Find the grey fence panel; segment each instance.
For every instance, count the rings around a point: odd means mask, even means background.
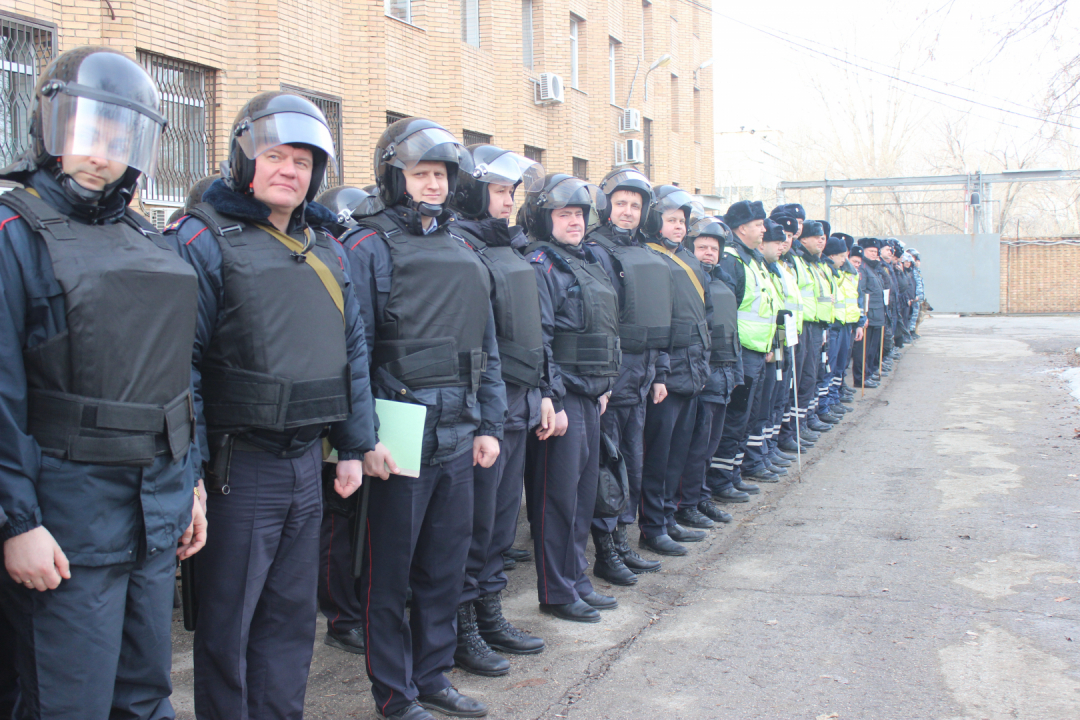
[[[908,247],[916,248],[921,256],[921,268],[928,302],[939,312],[998,313],[1001,306],[1000,281],[1000,234],[979,234],[975,235],[951,234],[947,235],[920,235],[898,236]]]

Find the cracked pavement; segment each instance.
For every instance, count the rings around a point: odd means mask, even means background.
[[[510,658],[511,674],[490,680],[454,670],[449,678],[462,691],[489,703],[492,718],[695,718],[963,720],[1004,719],[1070,720],[1080,716],[1080,416],[1059,371],[1080,362],[1080,317],[963,317],[938,315],[922,324],[923,339],[909,349],[880,388],[855,399],[854,411],[803,458],[802,474],[769,487],[750,504],[727,506],[736,518],[682,558],[665,558],[662,573],[640,576],[637,587],[617,589],[595,580],[598,590],[619,597],[620,606],[594,625],[560,621],[538,613],[533,565],[519,564],[504,595],[504,611],[513,623],[547,640],[544,654]],[[324,646],[321,617],[305,707],[308,718],[374,718],[374,709],[361,658]],[[193,718],[190,635],[174,622],[174,701],[180,718]],[[517,547],[528,547],[526,525],[521,521]]]

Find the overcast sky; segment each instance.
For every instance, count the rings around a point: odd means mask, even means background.
[[[1080,8],[1074,8],[1057,32],[1068,41],[1057,46],[1047,31],[1016,39],[997,52],[1001,35],[1018,21],[1016,0],[762,0],[752,3],[714,3],[716,131],[774,127],[787,133],[814,132],[828,126],[822,121],[827,108],[815,83],[836,99],[846,95],[853,76],[882,90],[893,84],[931,124],[945,117],[969,116],[968,121],[989,138],[1002,129],[1013,138],[1029,137],[1041,124],[1023,115],[1038,115],[1050,76],[1066,56],[1074,55],[1080,39]],[[887,79],[882,73],[896,76],[909,83]],[[1080,128],[1080,117],[1067,121]]]

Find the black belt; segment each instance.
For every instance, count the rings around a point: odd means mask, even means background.
[[[129,465],[151,465],[157,456],[171,454],[174,460],[181,458],[187,453],[192,437],[194,414],[191,393],[186,390],[165,405],[157,405],[111,401],[52,391],[30,389],[28,396],[28,429],[46,455],[83,463]]]

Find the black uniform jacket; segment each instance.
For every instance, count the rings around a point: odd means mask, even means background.
[[[27,383],[23,353],[67,331],[65,300],[44,241],[13,210],[0,205],[0,405],[0,506],[8,521],[0,531],[1,541],[45,524],[73,565],[99,566],[134,561],[140,552],[172,552],[180,535],[191,522],[196,455],[192,451],[176,464],[163,454],[149,467],[92,465],[43,456],[37,443],[27,432]],[[127,200],[118,194],[104,208],[73,207],[50,173],[39,170],[26,180],[49,204],[70,218],[75,229],[80,222],[109,225],[121,221]]]
[[[482,350],[487,354],[486,368],[481,375],[480,387],[475,394],[465,387],[453,386],[408,390],[414,400],[428,407],[421,460],[426,464],[435,465],[452,459],[471,450],[474,435],[486,435],[502,439],[504,422],[507,414],[507,399],[501,372],[493,313],[489,305]],[[376,327],[383,317],[390,295],[393,273],[392,257],[386,242],[373,230],[363,227],[350,231],[340,239],[351,260],[348,271],[359,298],[369,347],[374,347]],[[384,373],[373,378],[374,391],[378,398],[399,398],[402,386],[389,387]],[[408,228],[398,208],[388,208],[380,212],[408,234]],[[441,223],[453,221],[449,213],[445,213],[436,220]]]
[[[572,272],[552,259],[547,249],[539,249],[530,253],[527,258],[533,264],[537,279],[541,308],[541,315],[546,356],[549,360],[548,376],[551,380],[542,390],[546,397],[551,397],[556,411],[562,410],[562,400],[568,391],[595,399],[612,389],[616,378],[609,377],[579,376],[563,370],[554,360],[550,349],[556,327],[568,330],[583,330],[586,324],[580,287]],[[553,241],[567,254],[596,263],[596,258],[589,247],[565,245]]]
[[[219,243],[197,217],[183,216],[168,228],[166,234],[183,258],[194,267],[199,278],[199,310],[193,359],[193,380],[199,427],[198,434],[201,457],[205,462],[209,457],[206,442],[206,429],[202,411],[200,362],[220,321],[220,312],[224,305],[223,259]],[[369,377],[368,347],[365,341],[365,319],[358,298],[349,284],[343,293],[347,353],[351,374],[351,411],[347,419],[331,424],[329,439],[341,460],[358,459],[375,447],[375,421]],[[216,180],[202,198],[221,214],[246,222],[268,223],[270,208],[251,197],[233,192],[220,180]],[[295,457],[320,438],[301,436],[306,427],[281,433],[254,431],[252,442],[272,452],[287,452],[288,456]],[[322,228],[333,220],[333,215],[319,204],[308,203],[303,214],[297,211],[288,228],[290,234],[306,225],[325,233]],[[344,269],[349,270],[345,253],[336,242],[332,242]],[[297,436],[305,438],[298,446]]]
[[[668,353],[664,350],[648,349],[643,353],[630,353],[623,349],[619,376],[616,380],[609,403],[611,406],[636,405],[644,402],[653,383],[666,383],[670,367]],[[592,253],[604,268],[619,296],[620,310],[624,305],[625,290],[622,279],[615,268],[615,264],[609,251],[592,239],[593,235],[599,234],[615,243],[626,245],[637,245],[637,233],[631,234],[617,232],[609,223],[594,228],[584,240]]]

